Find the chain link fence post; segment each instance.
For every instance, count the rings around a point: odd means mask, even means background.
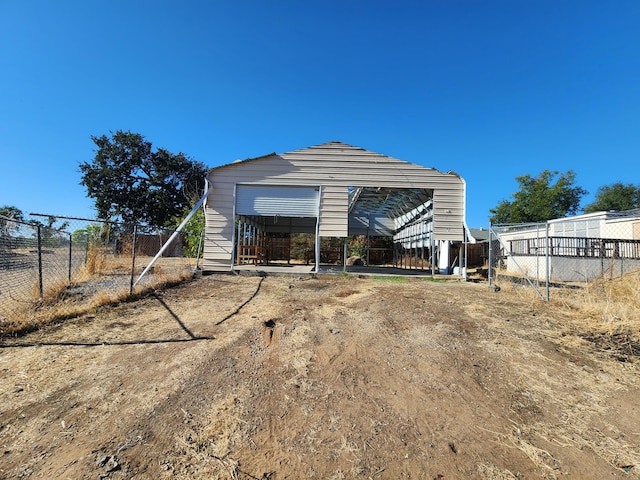
[[[493,276],[492,272],[493,268],[493,247],[492,249],[493,241],[493,227],[490,223],[489,230],[489,237],[488,260],[488,266],[487,275],[489,288],[493,286]]]
[[[42,253],[42,228],[39,224],[37,227],[37,256],[38,272],[39,300],[42,301],[44,296],[43,276]]]
[[[73,234],[69,233],[69,244],[68,265],[68,274],[67,278],[69,282],[71,282],[72,268],[72,248],[73,246],[72,235]]]
[[[133,293],[134,282],[135,272],[136,261],[137,239],[137,224],[134,224],[133,228],[132,249],[132,257],[131,272],[130,279],[129,294],[132,295]]]
[[[549,224],[547,221],[545,224],[545,285],[546,301],[549,302],[550,300],[550,249],[549,228]]]

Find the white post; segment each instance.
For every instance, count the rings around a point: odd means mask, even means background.
[[[315,238],[315,273],[319,275],[320,255],[320,207],[322,192],[322,188],[320,185],[318,188],[318,199],[316,215]]]
[[[209,186],[207,181],[205,184],[205,191],[203,195],[190,212],[180,224],[173,234],[172,234],[152,260],[143,271],[133,284],[131,288],[135,287],[151,268],[177,236],[191,218],[204,202],[208,195],[209,191]]]
[[[440,241],[439,255],[438,262],[439,273],[444,274],[449,274],[450,250],[450,240]]]

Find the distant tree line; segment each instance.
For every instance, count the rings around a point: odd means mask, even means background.
[[[51,230],[64,230],[69,224],[66,220],[57,225],[58,218],[54,216],[48,216],[46,222],[45,222],[31,218],[27,219],[23,211],[15,206],[5,205],[0,208],[0,232],[5,234],[9,232],[10,229],[19,229],[19,224],[25,224],[35,226],[41,226]]]

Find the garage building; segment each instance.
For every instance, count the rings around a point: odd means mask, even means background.
[[[206,221],[203,263],[203,271],[234,270],[245,264],[257,264],[270,261],[265,252],[268,244],[297,233],[313,234],[314,242],[311,258],[311,271],[319,272],[322,257],[320,252],[321,238],[346,239],[352,235],[393,238],[394,262],[395,267],[415,268],[418,263],[407,261],[407,256],[426,258],[432,270],[437,266],[439,273],[450,273],[452,266],[450,244],[465,241],[465,183],[462,177],[452,172],[445,173],[339,142],[331,142],[294,151],[238,161],[210,169],[208,176],[208,194],[204,204]]]

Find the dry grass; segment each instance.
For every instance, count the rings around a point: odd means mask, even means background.
[[[508,470],[502,470],[498,468],[494,465],[483,462],[479,464],[477,468],[477,472],[480,478],[484,480],[516,480],[518,477]]]
[[[0,324],[0,336],[20,335],[36,330],[45,325],[91,312],[103,306],[114,304],[143,296],[150,292],[187,281],[194,277],[191,269],[185,269],[183,265],[173,263],[166,266],[156,265],[142,284],[130,291],[131,259],[126,257],[117,257],[98,247],[89,250],[85,264],[74,274],[71,282],[65,278],[47,282],[41,299],[39,282],[34,282],[31,288],[31,299],[16,306],[9,321],[5,319]],[[96,287],[101,282],[105,282],[110,286]]]
[[[100,273],[104,267],[106,259],[106,252],[104,247],[100,247],[96,245],[91,245],[87,253],[87,259],[83,268],[88,275],[95,275]]]
[[[599,279],[588,283],[582,288],[567,290],[560,289],[552,293],[552,307],[559,308],[570,322],[567,326],[567,332],[590,342],[599,350],[607,352],[620,361],[625,362],[640,355],[640,292],[640,272],[633,272],[615,279]]]
[[[525,337],[516,345],[506,344],[498,337],[490,345],[500,355],[510,359],[510,365],[521,372],[513,381],[513,401],[511,405],[511,417],[515,431],[495,433],[497,443],[518,450],[527,456],[545,478],[558,478],[558,463],[555,457],[559,448],[575,448],[581,450],[590,450],[616,468],[640,464],[640,455],[632,439],[612,434],[618,429],[606,422],[593,420],[606,418],[612,397],[624,389],[625,379],[633,383],[636,360],[640,353],[640,272],[634,272],[615,279],[600,279],[563,288],[552,287],[549,303],[543,302],[531,287],[522,284],[516,277],[499,277],[500,292],[497,297],[505,295],[517,300],[509,308],[522,312],[525,319],[531,323],[532,333],[542,335],[556,345],[559,351],[569,354],[571,370],[571,383],[576,395],[558,397],[557,392],[562,391],[567,378],[557,374],[557,365],[547,359],[548,355],[528,347],[529,343]],[[592,364],[582,362],[594,349],[607,357],[620,361],[597,369]],[[495,470],[491,464],[482,464],[478,471],[481,478],[512,478],[513,472]],[[472,314],[481,315],[487,312],[487,305],[473,304],[468,308]],[[540,416],[545,411],[562,412],[557,416]],[[609,376],[620,379],[613,383],[606,380]],[[511,349],[518,347],[518,355],[513,357]],[[539,367],[548,364],[548,369]]]
[[[58,280],[47,286],[43,293],[42,305],[48,306],[52,306],[59,302],[64,298],[64,294],[67,290],[70,284],[69,280]],[[38,288],[37,285],[34,287],[34,291]],[[37,298],[37,292],[34,296]]]
[[[517,432],[495,434],[499,443],[521,451],[549,478],[556,478],[556,460],[550,452],[541,447],[545,445],[592,450],[616,469],[630,465],[640,465],[640,455],[635,444],[625,437],[611,434],[617,427],[605,424],[594,425],[593,420],[601,417],[608,409],[611,396],[616,394],[610,383],[603,381],[594,382],[590,367],[576,360],[571,381],[578,395],[560,398],[556,395],[566,379],[555,375],[553,371],[528,367],[543,364],[539,361],[532,361],[537,354],[525,349],[527,361],[513,365],[528,382],[526,390],[514,389],[514,401],[511,406],[517,425]],[[535,318],[541,322],[538,327],[545,335],[570,351],[579,352],[585,348],[585,340],[593,344],[596,349],[621,362],[620,374],[628,369],[631,376],[634,372],[633,361],[640,353],[640,272],[634,272],[615,279],[599,279],[571,288],[552,288],[550,303],[543,305],[533,290],[510,282],[501,282],[501,292],[518,297],[522,303],[532,305],[532,310],[546,313]],[[564,413],[551,421],[539,417],[535,410],[539,399]],[[484,478],[510,478],[511,472],[502,472],[507,476],[501,476],[488,465],[482,465],[479,474]],[[542,319],[552,319],[552,324],[545,324]]]
[[[613,280],[599,279],[588,283],[582,288],[571,290],[560,290],[553,293],[553,303],[564,311],[573,321],[573,328],[583,332],[582,336],[591,341],[595,339],[604,339],[618,344],[622,343],[627,344],[627,354],[640,355],[640,317],[638,313],[640,309],[640,272],[633,272]],[[628,349],[630,343],[633,343],[633,348]]]
[[[240,390],[215,403],[205,422],[205,426],[198,428],[193,427],[185,437],[178,440],[178,450],[182,452],[182,462],[178,465],[173,465],[176,478],[192,478],[187,471],[181,472],[176,470],[184,463],[188,464],[196,461],[199,466],[199,474],[207,473],[207,478],[218,480],[235,480],[239,478],[239,462],[230,455],[235,446],[241,444],[246,435],[245,429],[246,425],[241,419],[242,411],[237,394],[247,394]],[[191,423],[193,413],[182,410],[186,423]]]
[[[640,324],[638,317],[638,311],[640,311],[640,272],[633,272],[616,279],[610,280],[600,279],[587,283],[585,287],[571,292],[558,292],[560,301],[564,306],[595,327],[605,329],[609,331],[621,328],[637,328]]]
[[[622,332],[640,332],[640,318],[637,314],[640,310],[640,271],[635,271],[614,279],[603,278],[584,283],[567,286],[577,288],[552,288],[550,296],[550,306],[554,309],[560,309],[570,317],[581,328],[591,331],[605,332],[610,335]],[[497,283],[502,291],[516,296],[533,307],[540,300],[540,296],[523,280],[516,276],[508,275],[503,272],[498,272],[499,276]],[[544,297],[544,283],[537,287]]]

